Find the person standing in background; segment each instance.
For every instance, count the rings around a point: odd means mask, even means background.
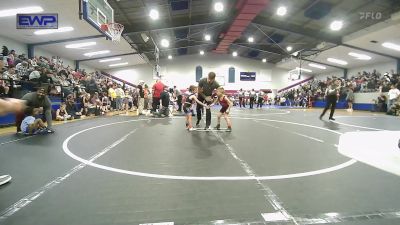
[[[264,93],[260,90],[258,94],[257,107],[258,108],[260,108],[261,109],[263,105],[264,97]]]
[[[253,107],[256,97],[256,91],[255,93],[254,89],[252,89],[249,94],[250,100],[250,109],[253,109]]]
[[[182,95],[180,90],[176,88],[178,87],[174,86],[174,89],[173,87],[175,97],[177,100],[178,109],[177,111],[181,113],[182,111]]]
[[[348,104],[348,108],[347,110],[348,112],[352,112],[353,111],[353,107],[354,97],[353,87],[350,85],[347,92],[346,100]]]
[[[248,91],[244,91],[244,106],[248,104],[249,103],[248,100],[249,102],[250,91],[246,90]]]
[[[114,83],[112,86],[111,84],[108,90],[108,93],[109,99],[111,103],[111,110],[115,110],[117,108],[116,105],[116,96],[117,98],[115,90],[116,87]]]
[[[399,88],[398,90],[396,86],[396,85],[393,84],[392,83],[391,88],[388,93],[389,99],[387,109],[389,111],[391,107],[397,100],[400,94]]]
[[[138,91],[138,115],[142,115],[143,110],[144,106],[144,89],[143,84],[144,86],[144,81],[140,80],[139,83],[138,87],[137,85]]]
[[[331,108],[329,119],[330,120],[335,120],[333,117],[337,101],[338,101],[339,92],[341,87],[340,86],[340,80],[336,79],[328,86],[325,93],[326,105],[322,113],[319,118],[322,119],[328,109]]]
[[[240,108],[242,108],[242,104],[244,109],[245,107],[244,91],[242,89],[242,87],[238,92],[239,104]]]
[[[159,105],[161,93],[163,92],[165,86],[161,81],[160,79],[157,79],[155,84],[153,85],[152,90],[153,95],[152,96],[152,106],[151,113],[155,113]]]
[[[149,94],[150,96],[148,85],[146,84],[144,84],[143,93],[144,91],[144,110],[148,110],[149,100]]]

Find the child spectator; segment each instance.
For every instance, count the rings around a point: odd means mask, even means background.
[[[61,121],[66,120],[70,120],[71,118],[72,120],[71,115],[69,115],[66,109],[66,105],[65,103],[61,103],[60,107],[61,108],[57,109],[56,114],[56,120]]]

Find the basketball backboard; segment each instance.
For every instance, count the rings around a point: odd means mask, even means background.
[[[109,32],[108,31],[104,32],[100,28],[102,24],[110,23],[114,22],[114,11],[113,9],[107,1],[108,0],[80,0],[80,9],[82,17],[87,22],[94,27],[101,33],[105,34],[108,38],[112,38]]]

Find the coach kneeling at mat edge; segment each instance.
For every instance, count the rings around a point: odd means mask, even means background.
[[[38,108],[40,112],[41,115],[43,112],[47,123],[47,126],[51,131],[52,127],[52,119],[51,106],[51,102],[47,95],[46,94],[45,88],[40,87],[36,92],[34,92],[28,93],[23,96],[21,100],[25,100],[27,108]],[[25,113],[20,113],[16,115],[16,120],[17,132],[21,131],[20,126],[25,116]]]
[[[206,102],[209,106],[213,101],[212,97],[213,91],[219,87],[220,85],[215,80],[216,75],[214,72],[210,72],[207,78],[202,78],[198,83],[198,100],[202,102]],[[209,129],[209,128],[211,124],[211,109],[209,108],[207,109],[206,110],[206,125],[205,129]],[[198,103],[196,108],[197,114],[197,121],[196,125],[198,128],[201,118],[201,114],[203,106],[199,104]]]

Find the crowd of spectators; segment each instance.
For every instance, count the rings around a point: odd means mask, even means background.
[[[0,97],[6,97],[21,98],[28,93],[41,89],[49,96],[57,96],[61,100],[60,109],[55,108],[52,112],[52,119],[61,120],[67,120],[75,119],[90,115],[101,115],[110,111],[114,111],[126,113],[130,110],[140,108],[140,99],[143,99],[143,104],[140,113],[148,108],[151,103],[151,94],[148,85],[141,81],[139,85],[131,86],[113,79],[98,72],[91,72],[89,73],[84,70],[75,70],[69,65],[64,65],[63,61],[59,57],[55,56],[49,58],[42,56],[36,56],[32,58],[28,58],[23,54],[19,54],[14,50],[9,51],[7,47],[3,46],[0,58]]]
[[[389,92],[392,88],[399,89],[400,87],[400,76],[393,71],[381,74],[375,70],[371,72],[360,72],[353,76],[347,79],[335,77],[328,77],[324,80],[313,79],[294,88],[281,92],[275,99],[275,104],[279,104],[291,106],[310,106],[314,100],[323,100],[325,96],[325,89],[335,80],[340,80],[341,86],[339,99],[343,101],[345,100],[351,103],[349,105],[351,108],[354,95],[353,93],[377,92],[382,93]],[[389,102],[384,94],[379,96],[375,101],[377,105],[379,102],[379,110],[384,111],[385,109],[389,110],[393,104]],[[388,104],[387,108],[383,106],[383,101]],[[397,99],[399,98],[397,96],[392,99]]]

